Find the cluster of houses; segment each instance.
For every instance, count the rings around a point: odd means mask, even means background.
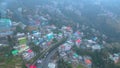
[[[59,29],[54,25],[45,24],[43,25],[39,24],[41,25],[35,25],[40,28],[36,29],[38,30],[33,30],[29,32],[25,33],[18,33],[16,34],[17,42],[18,44],[12,48],[14,49],[12,52],[13,55],[22,55],[23,59],[27,60],[28,61],[34,57],[36,56],[36,52],[35,52],[32,50],[30,44],[31,46],[31,42],[33,46],[38,46],[39,47],[39,51],[45,50],[51,46],[51,44],[55,43],[61,39],[63,38],[63,34],[61,30],[57,30]]]
[[[78,30],[74,32],[73,33],[72,27],[63,26],[61,29],[62,30],[64,35],[68,37],[67,41],[63,44],[59,46],[58,50],[60,57],[61,57],[65,60],[63,61],[68,61],[70,63],[74,63],[72,64],[77,63],[79,63],[77,64],[81,63],[88,67],[89,68],[91,68],[92,62],[92,60],[90,56],[88,56],[78,55],[73,49],[73,47],[75,47],[83,49],[93,51],[97,51],[95,50],[99,51],[104,47],[98,43],[97,42],[98,38],[96,37],[94,37],[90,39],[83,39],[84,35],[84,33],[79,31],[80,30]]]
[[[15,36],[17,37],[17,41],[18,43],[16,44],[19,44],[13,47],[14,50],[12,52],[13,55],[22,55],[23,59],[27,60],[28,61],[34,57],[35,57],[36,54],[32,51],[34,50],[30,50],[32,49],[28,46],[30,45],[27,45],[28,40],[27,39],[26,35],[23,33],[19,33]]]
[[[109,59],[112,60],[116,65],[119,61],[120,63],[120,53],[116,53],[112,54],[109,54]]]

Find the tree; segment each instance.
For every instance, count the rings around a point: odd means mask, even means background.
[[[91,51],[84,49],[76,47],[78,46],[73,46],[73,49],[77,54],[82,55],[91,55],[93,53]]]
[[[31,48],[34,52],[39,53],[41,49],[40,47],[36,45],[32,42],[30,43],[29,44]]]
[[[58,68],[72,68],[72,65],[70,63],[66,62],[62,59],[61,58],[58,62]]]
[[[25,31],[19,26],[16,26],[16,33],[19,32],[21,33]]]

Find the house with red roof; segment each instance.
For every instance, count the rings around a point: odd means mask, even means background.
[[[81,43],[81,39],[77,39],[75,42],[77,47],[79,47]]]
[[[28,68],[38,68],[34,65],[32,65]]]

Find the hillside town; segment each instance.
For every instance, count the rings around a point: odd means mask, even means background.
[[[2,8],[7,4],[4,2],[0,2],[2,6],[0,8],[0,59],[0,68],[119,68],[120,66],[120,49],[119,42],[117,42],[111,43],[113,42],[111,38],[107,33],[103,33],[92,24],[91,26],[72,20],[71,18],[72,14],[69,19],[66,15],[65,17],[64,11],[62,12],[63,8],[62,8],[57,6],[58,3],[56,1],[52,1],[51,4],[39,5],[34,5],[32,6],[27,3],[26,4],[27,7],[23,7],[26,5],[16,5],[17,1],[14,2],[16,6],[12,6],[12,8]],[[116,20],[117,15],[109,11],[101,6],[101,4],[99,1],[94,3],[95,5],[100,6],[101,10],[105,12],[102,14],[97,14],[97,16],[108,16],[118,22],[118,20]],[[81,18],[83,14],[78,10],[71,5],[76,5],[72,4],[67,7],[63,7],[67,11],[75,11],[74,14],[76,14]],[[81,3],[80,8],[81,9],[85,8],[84,7],[83,3]],[[37,4],[35,3],[33,2],[33,4]],[[18,1],[21,2],[22,4],[22,1]],[[77,20],[76,17],[75,20]],[[73,18],[74,20],[74,15]]]

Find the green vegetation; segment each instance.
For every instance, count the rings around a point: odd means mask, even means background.
[[[0,68],[15,68],[15,66],[19,65],[19,67],[22,67],[22,59],[19,57],[17,57],[13,56],[15,57],[3,57],[4,61],[0,63],[2,63],[0,66]]]
[[[93,68],[98,68],[96,67],[105,68],[119,68],[120,66],[119,64],[114,64],[114,62],[109,59],[109,53],[112,52],[110,53],[119,52],[117,51],[113,48],[110,48],[110,45],[108,49],[108,47],[103,49],[100,51],[91,52],[88,50],[80,49],[82,48],[73,47],[73,50],[76,51],[77,54],[85,56],[83,55],[87,55],[91,57],[92,58]],[[111,50],[111,51],[110,52],[110,50]]]
[[[20,32],[21,33],[26,31],[24,30],[18,25],[16,28],[15,33]]]
[[[74,46],[73,49],[78,55],[91,55],[93,53],[90,51],[85,49],[79,48],[76,46]]]
[[[58,68],[72,68],[72,64],[64,61],[65,60],[61,59],[58,61]]]
[[[84,68],[86,67],[82,67],[84,66],[79,64],[77,67],[78,68]]]
[[[58,29],[54,30],[53,29],[53,33],[58,34],[63,32]]]
[[[19,44],[22,45],[22,44],[26,44],[27,40],[26,38],[23,38],[19,40]]]
[[[14,46],[16,42],[16,38],[11,36],[7,36],[8,39],[7,40],[10,46]]]
[[[55,37],[53,40],[53,43],[59,42],[58,41]]]
[[[10,46],[4,46],[6,47],[1,47],[0,50],[0,68],[15,68],[15,64],[16,65],[22,66],[22,61],[21,57],[15,56],[12,55],[12,47]]]

